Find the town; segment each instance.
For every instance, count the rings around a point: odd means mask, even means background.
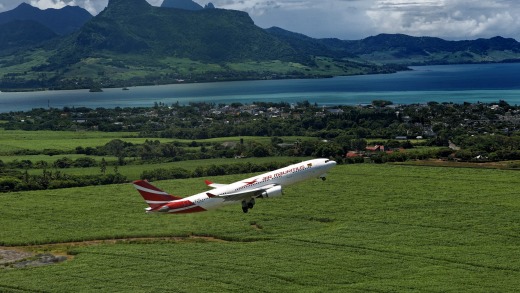
[[[394,105],[391,101],[375,100],[370,104],[345,106],[322,106],[304,101],[296,104],[256,102],[249,104],[235,103],[231,104],[193,103],[187,105],[154,103],[150,108],[120,108],[110,109],[68,108],[33,109],[27,112],[13,112],[0,114],[5,130],[27,130],[131,132],[140,137],[151,139],[169,138],[174,139],[197,140],[221,137],[271,137],[272,144],[249,144],[250,150],[244,151],[243,140],[209,145],[193,142],[191,146],[200,146],[205,155],[213,157],[289,155],[294,156],[320,156],[350,159],[365,152],[401,150],[420,146],[441,147],[427,156],[436,157],[449,155],[465,160],[476,158],[492,160],[504,160],[519,159],[520,140],[518,134],[518,127],[520,123],[520,108],[501,101],[492,104],[474,103],[459,104],[430,102],[426,104]],[[280,137],[294,137],[317,138],[311,142],[306,139],[286,142]],[[126,150],[128,157],[139,156],[133,145],[134,151]],[[77,152],[96,153],[91,150],[85,150],[78,146]],[[163,155],[150,153],[149,158],[161,157]],[[104,153],[98,150],[97,155]]]

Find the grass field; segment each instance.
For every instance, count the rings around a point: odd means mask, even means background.
[[[194,141],[201,143],[220,143],[232,141],[238,142],[242,138],[245,142],[252,141],[266,143],[270,142],[271,137],[252,137],[248,136],[240,137],[227,137],[198,140],[172,139],[162,138],[137,138],[138,133],[132,132],[109,132],[87,131],[36,131],[6,130],[0,129],[0,154],[4,154],[18,150],[36,150],[53,149],[73,152],[76,147],[80,146],[84,148],[102,146],[114,139],[120,139],[124,141],[136,144],[141,144],[148,140],[158,140],[164,143],[171,142],[178,142],[188,144]],[[280,137],[286,142],[293,142],[297,140],[309,140],[317,138],[301,137]]]
[[[3,153],[26,149],[31,150],[53,149],[65,151],[73,151],[77,146],[88,147],[94,147],[104,145],[113,139],[120,139],[134,143],[142,143],[147,139],[141,138],[134,138],[138,133],[126,132],[115,132],[111,133],[105,132],[99,132],[47,131],[32,131],[10,130],[0,130],[0,153]]]
[[[0,270],[0,292],[149,292],[162,291],[185,292],[470,292],[517,292],[520,287],[520,201],[516,188],[520,180],[516,171],[362,164],[337,166],[330,173],[326,182],[312,180],[286,188],[282,198],[260,201],[250,213],[242,214],[239,204],[215,211],[188,215],[148,215],[144,213],[145,204],[130,184],[4,194],[0,194],[0,243],[7,246],[45,244],[32,250],[62,250],[74,255],[72,259],[55,265],[35,268]],[[201,179],[157,181],[159,187],[179,195],[187,195],[207,189]],[[90,245],[66,244],[74,240],[131,239],[112,242]],[[231,182],[247,175],[207,178],[220,183]],[[188,237],[179,239],[158,237]],[[57,247],[46,244],[58,243]]]

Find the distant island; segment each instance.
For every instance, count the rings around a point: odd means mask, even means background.
[[[163,7],[154,7],[144,0],[110,0],[106,9],[94,17],[77,7],[72,11],[78,15],[84,15],[80,24],[64,16],[72,14],[70,7],[52,11],[54,18],[62,20],[61,26],[70,28],[67,32],[54,29],[47,23],[49,11],[36,9],[28,4],[23,4],[11,11],[0,13],[0,39],[10,41],[0,43],[0,91],[19,91],[49,89],[91,89],[93,84],[101,84],[105,88],[144,85],[245,80],[301,78],[325,78],[334,76],[391,73],[408,69],[412,65],[511,62],[518,62],[520,58],[520,44],[516,40],[499,37],[462,41],[451,41],[430,37],[415,37],[398,34],[383,34],[359,40],[317,39],[276,27],[265,29],[257,27],[246,12],[214,8],[213,4],[203,7],[190,0],[178,0],[164,1]]]

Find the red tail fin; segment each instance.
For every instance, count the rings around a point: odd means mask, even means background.
[[[182,198],[171,195],[152,185],[148,182],[143,180],[138,180],[133,182],[134,186],[145,200],[152,209],[154,209],[163,205],[170,201],[175,200],[182,199]]]

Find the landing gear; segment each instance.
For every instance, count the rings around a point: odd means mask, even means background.
[[[253,199],[252,199],[249,201],[243,200],[242,203],[242,209],[244,213],[247,213],[249,209],[251,209],[253,208],[255,204],[255,200]]]
[[[250,200],[247,205],[249,209],[252,209],[254,207],[255,203],[255,199],[254,198]]]
[[[322,181],[326,181],[326,177],[321,177]]]
[[[249,208],[248,205],[248,204],[244,199],[242,202],[242,209],[244,213],[247,213]]]

